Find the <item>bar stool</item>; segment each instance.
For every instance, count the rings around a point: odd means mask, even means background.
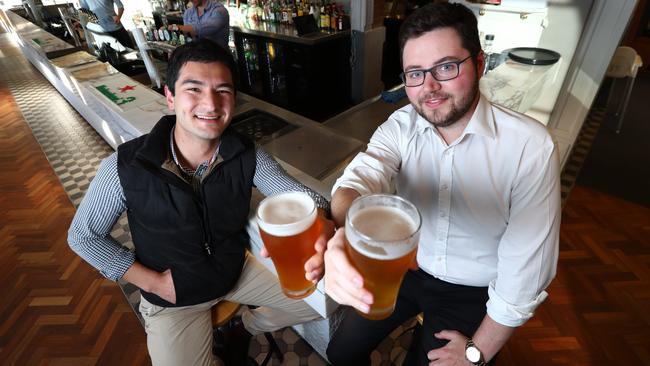
[[[227,324],[238,312],[242,304],[224,300],[218,303],[211,308],[212,322],[213,329],[217,329]],[[284,360],[283,355],[271,333],[265,331],[264,335],[269,344],[269,351],[266,355],[260,366],[266,366],[274,354],[276,355],[281,364]]]
[[[625,89],[622,100],[617,103],[613,116],[616,121],[616,133],[620,133],[623,120],[637,73],[640,66],[642,66],[642,59],[633,48],[624,46],[617,48],[606,72],[606,76],[612,78],[612,82],[610,88],[606,106],[607,114],[609,114],[612,103],[612,97],[614,93],[614,86],[617,79],[626,78]]]

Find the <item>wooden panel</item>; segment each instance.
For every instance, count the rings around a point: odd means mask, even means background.
[[[105,279],[88,265],[80,261],[67,245],[67,229],[75,211],[72,205],[4,83],[0,78],[0,172],[0,242],[0,292],[2,296],[0,303],[0,365],[146,365],[150,363],[146,348],[145,332],[116,284]],[[2,46],[3,52],[10,52],[13,48]]]

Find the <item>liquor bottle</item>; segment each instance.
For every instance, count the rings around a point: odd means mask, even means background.
[[[289,4],[285,2],[284,5],[284,24],[290,24],[291,22],[292,10]]]
[[[255,7],[255,11],[257,14],[257,20],[258,22],[264,20],[264,7],[263,9],[262,4],[259,0],[257,3],[257,6]]]
[[[494,65],[496,61],[496,56],[493,52],[492,47],[494,40],[494,34],[486,34],[484,44],[485,64],[483,74],[485,74],[494,68]]]
[[[303,7],[302,3],[298,2],[295,6],[294,4],[294,9],[296,9],[296,16],[303,16],[304,14]]]
[[[263,21],[267,22],[271,22],[272,20],[271,15],[270,4],[269,2],[265,2],[263,8],[264,12]]]
[[[323,2],[320,9],[320,27],[321,29],[326,31],[328,29],[329,25],[329,14],[327,14],[326,6]]]
[[[280,23],[282,24],[286,24],[288,17],[286,13],[286,7],[284,3],[280,4],[279,5]]]
[[[337,7],[333,4],[330,8],[330,31],[336,31],[337,29],[338,20],[338,16],[336,8]]]
[[[179,32],[178,39],[179,46],[180,45],[184,45],[186,43],[186,39],[182,32]]]
[[[312,5],[314,10],[313,15],[318,26],[320,29],[320,8],[317,3],[313,2],[315,3]]]
[[[282,13],[280,5],[278,1],[274,1],[274,6],[275,22],[276,24],[282,22]]]

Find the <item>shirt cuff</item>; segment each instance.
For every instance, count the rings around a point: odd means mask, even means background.
[[[489,300],[487,303],[487,314],[496,322],[509,327],[517,327],[522,325],[534,315],[534,310],[545,300],[548,295],[547,291],[541,291],[535,299],[525,304],[511,304],[497,294],[495,287],[496,280],[490,282],[488,290]]]
[[[110,262],[110,265],[99,271],[102,275],[111,280],[116,281],[124,276],[127,270],[132,266],[135,261],[135,253],[131,251],[125,247],[121,247],[115,255]]]

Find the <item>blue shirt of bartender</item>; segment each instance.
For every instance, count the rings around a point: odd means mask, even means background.
[[[196,33],[198,38],[207,38],[227,49],[228,45],[229,27],[229,14],[227,9],[219,2],[210,0],[206,0],[201,14],[199,14],[199,7],[195,6],[186,10],[183,16],[183,21],[185,25],[191,25]]]
[[[115,11],[115,5],[118,8],[123,8],[122,2],[119,0],[80,0],[79,2],[81,7],[92,11],[97,16],[99,24],[106,32],[115,31],[123,27],[120,23],[115,23],[114,17],[117,15]]]

